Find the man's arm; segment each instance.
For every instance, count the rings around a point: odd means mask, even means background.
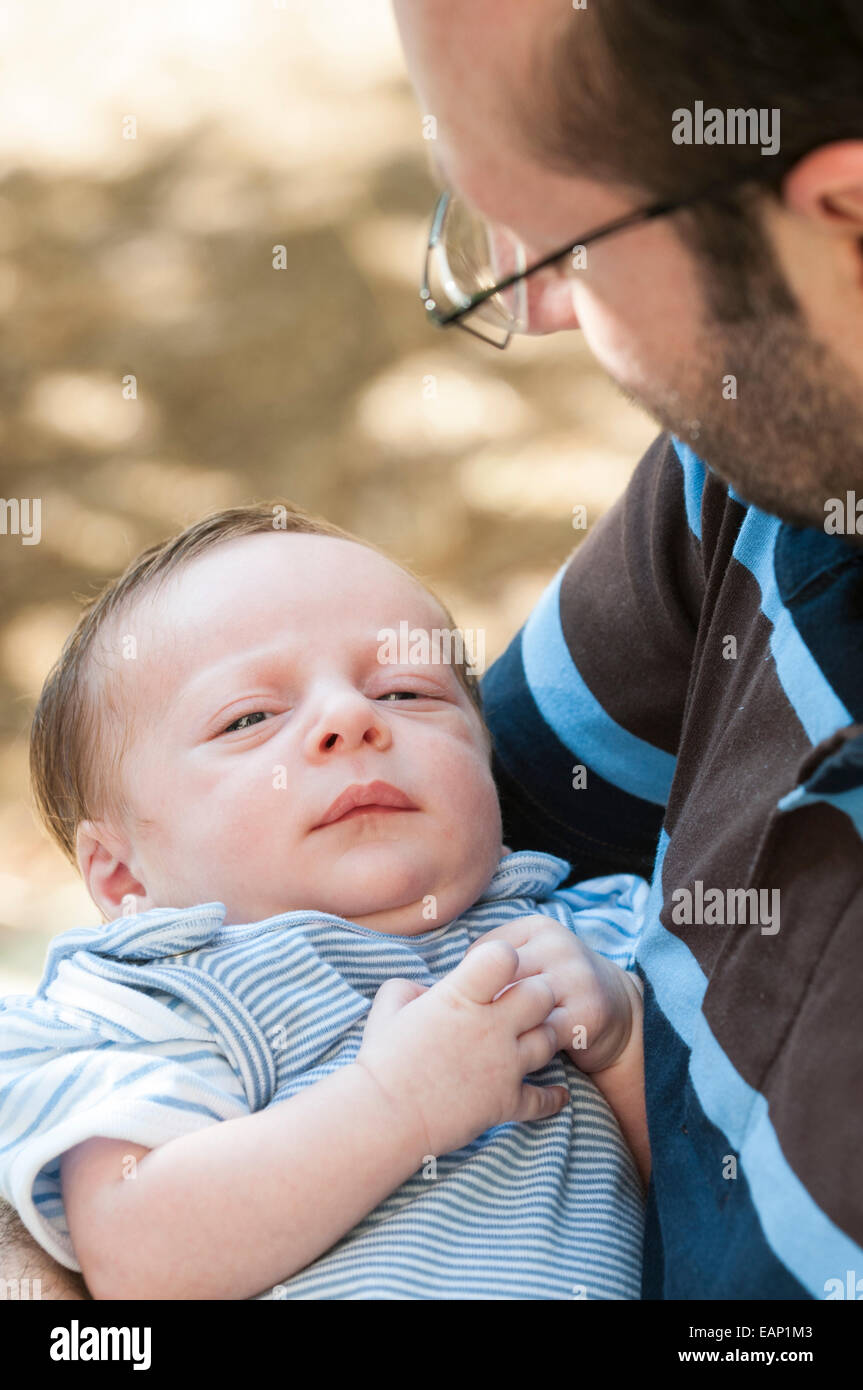
[[[12,1207],[0,1199],[0,1275],[4,1289],[8,1290],[10,1281],[18,1281],[19,1287],[23,1280],[28,1280],[32,1298],[37,1287],[40,1299],[72,1300],[90,1299],[90,1295],[81,1276],[59,1264],[46,1253],[31,1236]]]

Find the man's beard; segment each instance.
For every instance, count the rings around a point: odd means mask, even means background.
[[[774,319],[723,330],[718,328],[699,346],[696,360],[715,364],[700,367],[697,379],[681,383],[682,389],[640,401],[660,423],[690,445],[696,454],[745,501],[794,525],[824,528],[827,499],[844,497],[857,486],[863,500],[863,410],[854,401],[863,395],[851,372],[826,349],[800,330],[795,320]],[[847,536],[848,541],[863,545],[863,537]],[[737,398],[723,398],[733,387]]]
[[[705,316],[688,360],[668,389],[641,389],[631,397],[684,442],[745,501],[790,523],[824,530],[827,500],[838,497],[845,506],[846,492],[858,489],[863,500],[863,387],[843,361],[814,337],[784,281],[756,275],[746,288],[746,311],[741,313],[741,298],[735,298],[736,311],[724,313],[730,302],[714,284],[706,294]],[[847,542],[863,547],[863,536],[848,534]]]

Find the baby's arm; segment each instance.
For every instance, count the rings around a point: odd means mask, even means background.
[[[649,1183],[651,1171],[651,1161],[646,1110],[643,1038],[643,999],[636,977],[620,971],[624,985],[630,988],[631,1028],[629,1039],[620,1055],[614,1063],[596,1072],[589,1073],[615,1114],[624,1137],[631,1150],[645,1189]],[[567,1048],[571,1060],[579,1065],[578,1054]],[[620,969],[611,965],[612,970]]]
[[[252,1114],[223,1122],[172,1140],[152,1150],[120,1140],[95,1137],[75,1147],[62,1158],[63,1195],[72,1242],[89,1289],[96,1299],[246,1299],[302,1268],[329,1247],[421,1165],[423,1152],[407,1106],[396,1106],[363,1066],[349,1065],[288,1100]],[[133,1176],[124,1178],[130,1154],[137,1160]]]
[[[579,1069],[590,1075],[612,1109],[635,1160],[645,1189],[649,1181],[651,1164],[646,1115],[643,1045],[643,1003],[638,978],[586,945],[566,926],[546,914],[531,914],[516,918],[484,934],[469,950],[468,956],[484,942],[503,940],[519,952],[518,979],[530,978],[535,972],[544,972],[554,988],[557,1006],[548,1019],[556,1028],[559,1046]]]
[[[357,1059],[288,1100],[172,1140],[152,1150],[116,1139],[91,1138],[62,1156],[62,1185],[72,1243],[90,1289],[96,1298],[144,1299],[247,1298],[297,1272],[333,1245],[420,1166],[425,1156],[453,1152],[490,1127],[511,1119],[540,1119],[568,1103],[567,1088],[526,1086],[522,1077],[546,1064],[558,1048],[555,1029],[545,1022],[554,1005],[554,991],[540,974],[508,990],[519,960],[510,946],[491,943],[482,951],[471,953],[452,973],[427,991],[403,981],[388,981],[376,996]],[[123,1177],[123,1158],[130,1154],[138,1159],[134,1177]]]

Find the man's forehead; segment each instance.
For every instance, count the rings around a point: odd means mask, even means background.
[[[511,67],[520,55],[519,44],[529,35],[552,23],[561,14],[561,0],[416,0],[394,0],[394,10],[408,60],[427,60],[438,54],[454,72],[469,72],[479,66],[484,58],[503,69],[508,58]]]
[[[426,113],[447,127],[453,140],[485,123],[492,134],[506,141],[517,137],[524,110],[542,120],[548,59],[571,23],[584,25],[585,13],[570,9],[565,0],[395,0],[395,9],[411,79]]]
[[[625,195],[579,169],[575,151],[571,170],[542,155],[546,136],[556,118],[550,76],[555,48],[568,23],[584,24],[586,11],[562,11],[559,3],[528,5],[522,0],[516,11],[516,28],[500,17],[487,43],[460,44],[458,26],[445,49],[427,33],[414,54],[412,70],[425,115],[435,117],[427,143],[429,175],[437,186],[459,195],[479,214],[514,231],[538,258],[630,208]],[[453,23],[476,36],[478,9],[469,3]],[[429,21],[438,35],[444,28],[438,13]]]

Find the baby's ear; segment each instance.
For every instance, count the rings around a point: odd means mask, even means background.
[[[130,904],[133,912],[145,911],[150,905],[144,885],[133,875],[126,861],[129,856],[129,844],[104,822],[85,820],[76,827],[76,857],[79,869],[90,896],[109,922],[127,912]]]

